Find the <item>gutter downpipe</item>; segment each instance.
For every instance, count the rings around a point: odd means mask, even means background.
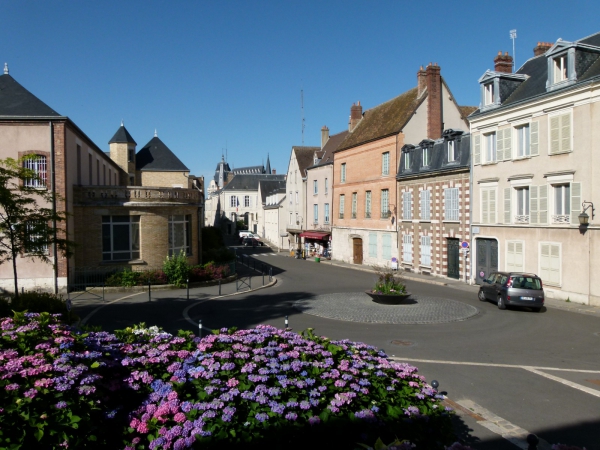
[[[471,285],[473,278],[473,260],[475,239],[473,235],[473,207],[472,209],[473,201],[473,171],[474,167],[473,154],[473,134],[470,129],[470,154],[469,175],[469,201],[470,207],[469,212],[470,216],[469,225],[470,230],[469,231],[471,241],[471,245],[469,253],[468,258],[470,262],[469,279],[467,280],[467,284]],[[467,272],[465,266],[465,275]],[[468,126],[471,130],[471,125]]]
[[[49,120],[50,134],[51,174],[52,207],[53,216],[56,214],[56,195],[55,172],[55,156],[54,137],[53,122]],[[58,262],[56,236],[56,220],[53,218],[53,260],[54,294],[58,294]]]

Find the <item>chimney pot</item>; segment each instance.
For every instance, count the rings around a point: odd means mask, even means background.
[[[357,104],[353,104],[351,108],[350,114],[350,118],[349,131],[352,131],[357,125],[358,124],[362,117],[362,106],[360,105],[360,101],[358,101]]]
[[[508,51],[504,53],[506,54],[502,54],[502,51],[499,51],[497,56],[494,59],[495,71],[503,73],[512,73],[513,65],[513,60],[512,56],[508,55]]]
[[[538,42],[536,47],[532,50],[534,50],[534,56],[539,56],[544,54],[551,48],[553,44],[552,43],[542,42]]]

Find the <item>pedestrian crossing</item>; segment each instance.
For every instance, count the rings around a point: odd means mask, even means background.
[[[251,256],[255,257],[262,256],[278,256],[277,253],[257,253],[253,254],[249,254],[246,256]]]

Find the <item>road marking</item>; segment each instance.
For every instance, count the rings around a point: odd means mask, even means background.
[[[600,397],[600,391],[595,389],[560,378],[540,371],[533,368],[524,368],[526,370],[549,379],[560,383],[573,388],[584,392],[597,397]]]
[[[455,402],[449,399],[443,401],[456,409],[459,413],[461,412],[467,414],[475,419],[478,424],[499,435],[521,449],[526,450],[530,447],[527,442],[527,436],[531,433],[526,430],[521,428],[494,414],[490,411],[475,403],[469,400],[463,400]],[[551,449],[550,444],[544,440],[538,437],[539,441],[537,449],[542,450]]]
[[[120,301],[129,298],[146,293],[143,291],[141,292],[135,293],[127,296],[116,299],[100,306],[96,308],[92,311],[82,320],[81,320],[80,324],[83,325],[97,312],[101,309],[109,305]]]
[[[516,368],[528,370],[560,371],[582,373],[600,373],[600,370],[565,369],[564,368],[518,365],[491,363],[466,362],[439,360],[432,360],[409,358],[403,358],[395,356],[390,359],[401,361],[431,363],[439,364],[460,365],[480,366],[487,367]]]

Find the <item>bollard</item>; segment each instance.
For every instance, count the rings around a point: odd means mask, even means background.
[[[199,338],[202,338],[202,322],[203,321],[199,320]]]
[[[272,267],[270,267],[269,270],[269,281],[272,281]]]
[[[248,282],[249,290],[253,289],[251,287],[251,276],[248,277]]]
[[[262,275],[262,285],[263,287],[265,283],[264,282],[264,275],[265,275],[263,270]]]
[[[189,278],[187,278],[186,281],[186,295],[188,301],[189,299]]]
[[[289,324],[288,317],[286,314],[285,319],[285,329],[287,330],[289,328]]]
[[[218,280],[219,292],[219,297],[221,294],[221,279]]]
[[[149,279],[148,284],[148,298],[149,300],[147,301],[151,302],[151,283]]]
[[[538,446],[539,440],[536,435],[532,434],[529,434],[526,439],[526,441],[528,444],[528,449],[526,450],[537,450]]]
[[[433,388],[437,390],[439,386],[439,382],[436,380],[432,380],[431,385]]]

